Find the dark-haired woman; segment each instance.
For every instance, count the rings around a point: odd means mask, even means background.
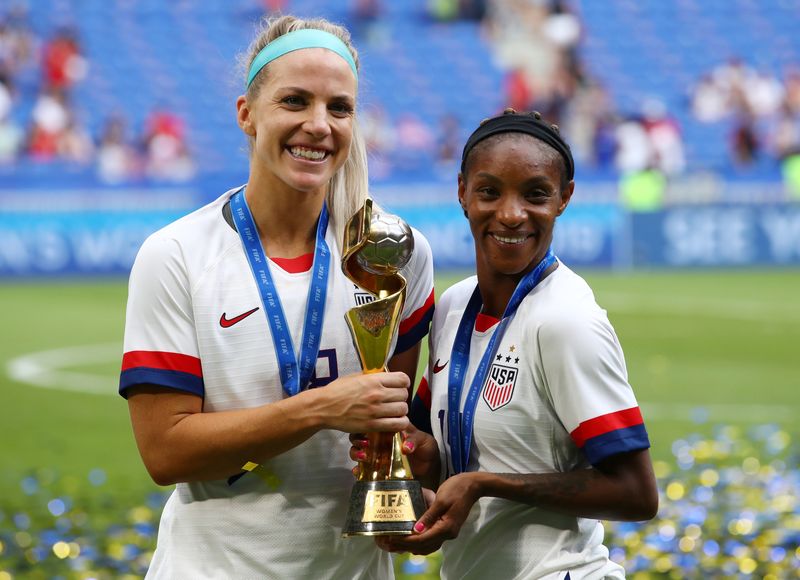
[[[650,445],[639,408],[628,380],[622,350],[612,327],[586,282],[553,255],[551,244],[556,220],[567,208],[575,187],[573,157],[557,128],[543,121],[538,113],[521,114],[509,111],[478,126],[464,147],[457,197],[468,219],[475,244],[477,275],[447,289],[437,306],[430,337],[430,364],[412,405],[411,420],[421,431],[410,434],[414,445],[412,469],[424,481],[440,482],[434,499],[415,526],[416,533],[406,538],[381,538],[378,543],[387,550],[427,553],[443,547],[442,579],[623,578],[625,572],[607,556],[600,519],[645,520],[656,514],[658,497],[648,449]],[[355,459],[360,442],[355,437],[352,455]]]

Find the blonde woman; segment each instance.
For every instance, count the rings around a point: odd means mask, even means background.
[[[352,477],[347,433],[370,431],[398,431],[407,427],[408,386],[415,377],[420,340],[428,331],[433,303],[432,262],[428,243],[415,231],[415,254],[403,271],[410,284],[389,372],[363,375],[343,314],[364,296],[340,271],[342,227],[367,197],[366,156],[355,118],[358,89],[358,57],[346,30],[323,20],[301,20],[288,15],[268,21],[249,51],[245,93],[237,99],[237,122],[251,145],[248,182],[223,194],[217,200],[154,234],[142,246],[131,275],[120,392],[128,401],[136,441],[148,472],[161,485],[178,484],[163,512],[156,550],[147,578],[240,578],[392,578],[390,557],[367,539],[341,540]]]

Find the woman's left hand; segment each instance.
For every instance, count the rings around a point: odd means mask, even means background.
[[[415,525],[414,534],[407,536],[384,536],[375,538],[377,545],[388,552],[409,552],[420,555],[426,555],[438,550],[445,541],[457,537],[464,522],[468,516],[473,505],[480,496],[479,473],[470,472],[456,475],[443,482],[439,488],[432,503]]]
[[[422,481],[424,485],[436,489],[440,475],[440,458],[438,446],[434,437],[426,432],[416,429],[412,423],[403,433],[404,442],[402,448],[403,454],[408,456],[412,472],[415,478]]]
[[[408,457],[414,478],[420,480],[425,485],[434,488],[438,485],[440,466],[440,460],[438,446],[434,437],[410,425],[402,434],[403,438],[402,453]],[[349,436],[351,447],[348,455],[353,461],[360,462],[368,461],[370,457],[369,440],[368,435],[361,433],[354,433]],[[356,466],[353,470],[354,475],[358,476],[360,467]]]

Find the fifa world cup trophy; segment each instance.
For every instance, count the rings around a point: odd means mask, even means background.
[[[351,308],[346,315],[364,374],[385,371],[391,343],[397,328],[405,299],[406,281],[398,272],[408,262],[413,250],[413,237],[409,226],[397,216],[373,212],[372,200],[368,200],[349,221],[346,228],[342,264],[343,271],[350,280],[374,296],[374,301]],[[360,463],[359,475],[352,490],[347,519],[343,532],[344,536],[404,535],[412,533],[413,525],[426,509],[420,483],[413,478],[407,458],[402,454],[402,435],[398,433],[370,433],[366,460]]]

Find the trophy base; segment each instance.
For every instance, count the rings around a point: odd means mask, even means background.
[[[416,480],[386,480],[384,481],[357,481],[352,489],[346,524],[342,533],[342,537],[392,535],[410,535],[413,531],[413,526],[426,509],[420,482]]]

